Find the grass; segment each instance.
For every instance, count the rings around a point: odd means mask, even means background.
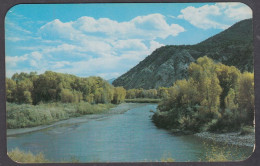
[[[22,151],[17,148],[15,149],[14,149],[7,153],[10,158],[14,161],[20,163],[47,163],[49,162],[45,157],[43,153],[39,153],[35,155],[30,152],[26,152]]]
[[[125,102],[128,103],[157,103],[161,102],[161,99],[157,99],[145,98],[136,98],[134,99],[125,99]]]
[[[45,125],[62,120],[64,120],[72,117],[76,117],[88,114],[95,114],[102,113],[106,111],[115,106],[116,105],[110,104],[93,104],[93,105],[86,102],[76,103],[62,103],[58,102],[56,103],[49,103],[36,105],[22,104],[20,105],[12,103],[7,103],[6,107],[7,113],[7,128],[9,129],[18,128],[33,127],[41,125]]]
[[[247,157],[242,154],[240,154],[240,151],[236,146],[225,144],[224,145],[220,147],[215,143],[210,144],[204,143],[204,148],[208,149],[206,150],[205,159],[202,161],[214,162],[218,162],[235,161],[242,161],[246,159],[246,158]],[[233,149],[231,152],[231,148]]]
[[[246,157],[240,155],[235,152],[231,153],[231,151],[229,151],[227,146],[223,148],[218,147],[213,144],[211,145],[205,144],[203,145],[210,149],[208,149],[203,160],[201,158],[200,161],[202,162],[206,161],[207,162],[219,162],[234,161],[234,157],[239,158],[240,156],[240,160],[246,159],[244,158]],[[22,151],[17,148],[14,149],[7,153],[10,158],[14,161],[20,163],[51,163],[53,162],[47,159],[46,159],[43,153],[33,154],[29,151],[29,152]],[[160,161],[161,162],[175,162],[175,159],[173,158],[169,155],[163,155],[163,156]],[[69,161],[61,161],[61,163],[80,163],[80,161],[77,157],[73,156],[72,156]],[[95,161],[92,162],[99,162],[99,160]],[[54,161],[57,162],[59,161]]]

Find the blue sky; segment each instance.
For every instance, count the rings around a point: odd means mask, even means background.
[[[94,76],[100,76],[106,79],[115,78],[123,74],[136,65],[147,56],[151,54],[154,50],[164,45],[185,45],[198,43],[226,29],[238,21],[252,17],[252,12],[250,8],[241,3],[145,3],[137,3],[97,4],[26,4],[16,5],[8,11],[5,21],[6,57],[6,74],[9,78],[15,73],[36,71],[39,75],[47,70],[72,74],[83,77]]]

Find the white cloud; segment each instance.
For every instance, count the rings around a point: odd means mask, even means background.
[[[45,39],[50,40],[59,38],[62,39],[78,40],[79,38],[80,37],[84,37],[81,32],[73,28],[72,25],[73,22],[68,22],[64,23],[59,20],[60,19],[56,19],[42,26],[39,30],[40,35]]]
[[[28,59],[28,55],[25,55],[21,56],[6,56],[6,61],[7,67],[15,67],[16,66],[18,62],[24,61]]]
[[[60,61],[58,62],[51,62],[53,63],[52,68],[56,69],[57,68],[61,68],[67,65],[70,65],[71,63],[67,61]]]
[[[59,46],[50,47],[46,47],[43,51],[45,53],[60,52],[66,52],[64,51],[69,52],[70,52],[76,49],[76,46],[74,45],[68,44],[64,43],[66,44],[57,45]]]
[[[6,37],[7,40],[14,42],[20,41],[24,40],[24,39],[17,37]]]
[[[13,33],[14,30],[19,31],[26,34],[31,34],[31,32],[27,30],[13,22],[7,19],[5,21],[6,30],[7,30],[12,33]]]
[[[35,60],[30,60],[30,66],[38,68],[39,66],[39,62],[38,62]]]
[[[32,52],[31,55],[31,57],[38,61],[41,60],[42,56],[42,54],[38,52],[34,51],[36,52]]]
[[[153,53],[152,52],[158,48],[159,48],[165,45],[158,42],[152,40],[151,42],[150,40],[150,46],[148,55],[149,54]]]
[[[233,19],[237,21],[237,20],[241,20],[251,18],[252,16],[252,11],[249,7],[245,5],[241,5],[240,3],[227,3],[230,5],[222,5],[222,9],[224,9],[224,12],[227,17]],[[222,3],[218,4],[216,5],[219,5],[224,4]]]
[[[125,22],[120,22],[106,18],[95,19],[91,17],[82,17],[74,21],[67,22],[63,22],[57,19],[50,22],[40,27],[37,34],[39,38],[35,38],[39,44],[34,47],[30,46],[20,46],[19,49],[29,52],[23,56],[28,58],[23,60],[29,65],[23,68],[26,70],[33,70],[39,73],[45,70],[51,70],[64,73],[77,74],[75,75],[83,76],[98,75],[107,79],[117,77],[127,71],[150,54],[157,48],[164,45],[155,40],[159,38],[164,39],[170,36],[176,36],[180,33],[185,31],[184,28],[176,24],[168,24],[164,16],[160,14],[151,14],[144,16],[139,16]],[[16,60],[15,64],[20,60]]]
[[[181,14],[177,16],[179,17],[178,18],[187,20],[189,22],[193,25],[199,28],[206,29],[214,28],[217,29],[225,29],[227,28],[236,21],[237,21],[252,17],[252,12],[250,8],[241,3],[217,3],[214,5],[205,5],[201,7],[195,8],[197,7],[190,6],[186,8],[181,10]],[[228,18],[229,20],[229,24],[221,23],[222,21],[223,20]]]
[[[95,18],[85,16],[80,18],[75,21],[67,22],[64,23],[57,19],[46,24],[40,28],[40,33],[43,37],[48,38],[53,35],[56,37],[64,38],[72,40],[81,40],[87,37],[89,34],[98,32],[108,36],[114,39],[122,39],[137,38],[148,39],[165,38],[169,36],[176,36],[180,33],[185,31],[184,28],[177,24],[168,24],[166,21],[164,16],[160,14],[151,14],[144,16],[138,16],[127,22],[118,22],[114,20],[107,18],[93,19]]]
[[[118,50],[142,50],[147,49],[146,45],[139,39],[127,39],[125,40],[118,40],[113,43],[113,47]]]

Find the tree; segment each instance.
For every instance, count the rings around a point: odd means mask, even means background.
[[[238,103],[240,111],[245,112],[246,112],[247,116],[247,122],[252,125],[253,124],[254,116],[254,98],[255,100],[254,93],[254,77],[253,73],[252,73],[247,72],[243,73],[239,79],[238,84]]]
[[[236,90],[238,85],[238,80],[241,74],[239,70],[233,66],[227,66],[222,64],[218,64],[216,67],[216,73],[218,78],[220,82],[220,86],[221,86],[223,90],[220,96],[220,107],[221,109],[225,109],[225,99],[227,96],[230,90],[231,89]]]
[[[17,84],[16,97],[16,101],[19,103],[32,103],[31,93],[33,90],[33,84],[29,79],[25,79],[23,80],[18,82]]]
[[[75,102],[75,100],[73,92],[68,89],[62,89],[61,94],[61,102],[67,103],[71,103]]]
[[[224,102],[225,100],[225,108],[233,111],[237,110],[238,106],[237,102],[236,101],[236,97],[235,90],[231,88],[230,89],[227,95],[227,97],[226,95]]]
[[[111,101],[115,104],[118,104],[122,102],[123,101],[124,101],[126,94],[126,90],[122,87],[115,87],[114,90],[114,94],[113,101]]]
[[[15,102],[16,98],[15,94],[16,92],[16,82],[9,78],[6,78],[6,98],[8,102]]]

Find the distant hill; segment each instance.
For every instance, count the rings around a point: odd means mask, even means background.
[[[221,62],[226,65],[235,66],[242,71],[253,71],[253,38],[252,19],[247,19],[237,23],[220,33],[202,42],[195,45],[182,45],[178,46],[172,45],[164,46],[157,49],[137,65],[124,74],[113,81],[113,86],[122,86],[127,89],[136,88],[142,88],[146,89],[157,88],[161,86],[168,87],[172,85],[176,80],[185,78],[187,75],[187,69],[190,63],[195,61],[198,58],[206,55],[217,62]]]
[[[109,82],[111,85],[112,83],[116,78],[112,78],[106,81]]]

